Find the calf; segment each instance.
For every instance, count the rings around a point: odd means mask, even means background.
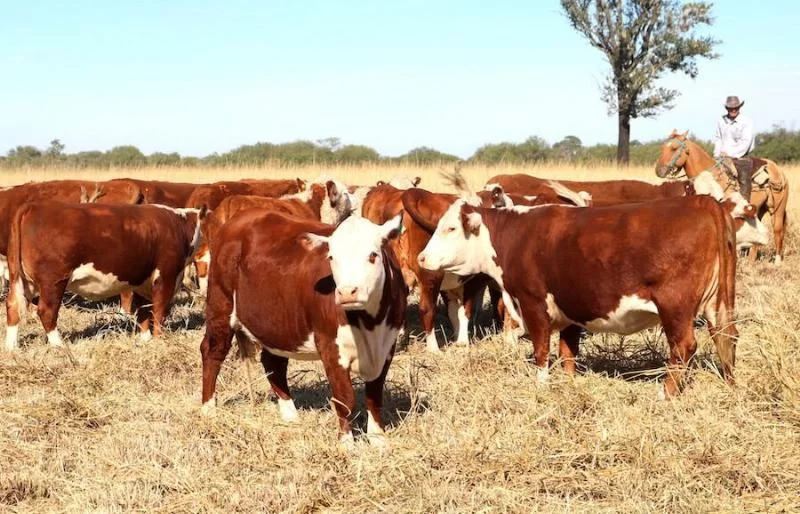
[[[579,181],[558,180],[559,184],[573,191],[581,191],[587,193],[591,196],[593,206],[607,206],[622,203],[642,202],[656,199],[686,196],[694,194],[691,182],[687,180],[681,181],[671,181],[656,185],[637,180]],[[492,177],[487,182],[486,186],[499,185],[508,193],[522,195],[558,195],[551,184],[553,181],[524,174],[505,174]]]
[[[477,208],[459,201],[448,209],[418,260],[422,269],[443,270],[463,277],[485,272],[501,286],[506,307],[532,339],[539,380],[546,381],[548,374],[549,335],[552,330],[561,330],[560,355],[568,372],[574,372],[581,327],[590,331],[629,334],[662,323],[670,348],[669,369],[663,392],[668,397],[680,391],[683,369],[697,348],[692,325],[697,315],[704,315],[721,359],[725,378],[732,383],[737,331],[734,325],[735,278],[736,256],[733,220],[716,200],[704,195],[601,208],[581,209],[559,206],[547,206],[493,210]]]
[[[306,182],[301,178],[284,180],[253,180],[229,181],[218,182],[211,184],[199,186],[193,191],[186,203],[186,207],[198,208],[204,205],[209,209],[215,209],[224,198],[234,195],[252,195],[268,197],[278,197],[303,191],[306,189]]]
[[[80,180],[59,180],[58,181],[32,182],[5,189],[0,192],[0,279],[8,277],[6,258],[8,251],[8,242],[11,223],[14,214],[19,207],[29,202],[49,200],[72,203],[85,203],[89,200],[87,191],[94,190],[98,193],[94,199],[97,203],[106,204],[136,204],[141,202],[141,190],[132,181],[118,180],[106,182],[96,182]]]
[[[286,382],[288,359],[321,360],[330,384],[340,429],[340,441],[349,446],[353,439],[349,417],[355,408],[355,396],[349,375],[352,370],[366,381],[365,395],[368,412],[367,435],[377,441],[383,432],[381,409],[384,381],[393,356],[397,335],[404,322],[407,291],[394,256],[386,241],[400,234],[399,216],[380,226],[358,217],[348,218],[337,227],[273,212],[251,210],[240,214],[224,225],[212,244],[213,255],[206,309],[206,331],[201,346],[203,373],[202,397],[204,413],[209,414],[216,404],[215,395],[217,377],[235,334],[240,347],[253,343],[262,346],[261,360],[272,388],[277,396],[282,419],[293,420],[298,416]]]
[[[307,219],[315,220],[330,224],[337,224],[351,214],[350,196],[346,192],[346,187],[334,179],[328,179],[323,183],[312,183],[306,191],[277,198],[273,198],[249,195],[236,195],[225,198],[209,216],[207,221],[203,226],[203,239],[199,248],[194,257],[195,269],[201,294],[206,294],[208,281],[208,265],[211,259],[209,245],[224,224],[237,213],[254,208],[271,210]]]
[[[6,347],[14,350],[17,346],[18,324],[26,309],[26,301],[39,293],[38,313],[51,345],[62,345],[57,326],[57,318],[64,292],[69,291],[91,300],[103,299],[133,290],[135,302],[140,306],[137,315],[142,339],[149,339],[152,319],[152,335],[161,335],[163,321],[168,313],[176,287],[200,237],[200,224],[206,210],[176,209],[160,206],[134,206],[87,204],[74,205],[58,202],[33,202],[18,209],[11,224],[9,259],[10,288],[6,299],[7,313]],[[146,307],[146,299],[151,300],[152,308]]]

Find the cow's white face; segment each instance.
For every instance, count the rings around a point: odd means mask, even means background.
[[[467,213],[462,211],[463,199],[453,203],[441,218],[434,233],[424,249],[418,256],[418,263],[424,269],[433,271],[440,270],[447,271],[460,276],[467,276],[481,272],[486,260],[494,257],[494,252],[491,246],[487,229],[483,224],[482,216],[475,212]]]
[[[343,221],[329,237],[307,234],[308,238],[314,246],[325,243],[328,245],[328,258],[336,287],[335,292],[335,302],[346,310],[364,310],[373,315],[378,311],[385,281],[385,276],[382,247],[387,240],[399,235],[402,217],[398,215],[382,225],[377,225],[364,218],[358,217],[350,217]]]

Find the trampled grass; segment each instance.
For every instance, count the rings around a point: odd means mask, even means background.
[[[799,208],[790,200],[786,261],[778,268],[765,259],[752,266],[742,260],[738,266],[737,310],[741,335],[737,355],[737,387],[731,390],[718,376],[712,345],[705,330],[697,330],[700,347],[685,394],[663,403],[655,400],[667,343],[658,329],[627,337],[593,335],[582,344],[582,373],[572,379],[555,367],[548,387],[536,387],[529,343],[507,344],[499,337],[485,337],[468,348],[447,347],[443,357],[428,355],[416,339],[400,350],[391,368],[387,389],[388,449],[380,450],[362,441],[350,455],[339,449],[327,383],[319,363],[292,362],[288,370],[301,421],[292,425],[281,422],[262,370],[236,362],[231,354],[220,376],[218,414],[212,418],[200,417],[200,341],[203,329],[201,305],[181,293],[164,340],[136,344],[131,321],[116,312],[116,304],[94,305],[72,300],[62,309],[59,326],[69,345],[62,349],[46,347],[40,321],[30,314],[20,334],[22,350],[0,356],[0,510],[27,512],[252,512],[435,512],[651,512],[795,512],[800,510],[800,306]],[[6,173],[2,179],[6,185],[32,179],[137,177],[200,182],[226,178],[335,175],[352,184],[367,184],[396,175],[423,176],[422,187],[444,191],[437,168],[232,169],[90,170],[72,173],[50,170]],[[655,180],[652,169],[542,167],[532,168],[465,168],[467,178],[477,187],[494,173],[521,171],[558,178],[604,179],[622,177]],[[793,180],[796,168],[788,170],[795,199],[800,180]],[[359,388],[359,408],[363,414],[363,395]],[[416,312],[409,313],[416,334]]]

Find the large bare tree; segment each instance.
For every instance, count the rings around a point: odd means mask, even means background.
[[[591,45],[604,53],[612,69],[601,87],[603,101],[607,104],[610,115],[616,113],[618,117],[618,137],[617,160],[621,165],[629,162],[630,119],[652,117],[661,111],[671,109],[679,91],[658,86],[657,81],[667,72],[682,72],[695,79],[698,73],[697,58],[717,59],[714,47],[720,42],[710,37],[695,34],[695,29],[701,25],[712,26],[711,2],[682,2],[675,0],[561,0],[561,5],[572,27],[584,36]]]

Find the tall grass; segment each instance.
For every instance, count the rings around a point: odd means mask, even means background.
[[[319,363],[291,362],[289,379],[301,414],[298,424],[282,423],[262,372],[249,374],[230,357],[220,373],[218,416],[200,418],[200,340],[203,331],[201,306],[185,295],[180,296],[165,339],[138,346],[131,334],[134,325],[110,304],[102,307],[74,301],[62,309],[59,325],[69,344],[64,349],[48,348],[39,321],[31,316],[21,330],[22,351],[0,355],[0,510],[23,512],[312,512],[795,512],[800,511],[800,256],[797,224],[790,222],[785,265],[739,263],[737,282],[738,321],[737,386],[730,389],[718,375],[712,344],[705,331],[697,330],[700,346],[685,394],[668,402],[655,401],[666,346],[661,330],[651,330],[632,336],[592,336],[582,343],[581,374],[570,378],[555,367],[550,385],[539,389],[529,361],[530,343],[511,346],[491,334],[468,348],[448,347],[441,358],[424,353],[415,310],[411,308],[412,339],[400,349],[390,371],[386,406],[389,448],[382,451],[363,442],[349,455],[337,448],[335,415],[328,405],[329,390]],[[208,181],[226,178],[335,175],[351,183],[367,183],[397,175],[422,176],[426,188],[444,190],[436,168],[349,168],[136,170],[135,176],[182,181]],[[495,173],[520,171],[558,178],[653,178],[652,168],[580,168],[545,166],[530,169],[466,167],[467,177],[475,187]],[[4,174],[4,184],[63,177],[55,171]],[[103,179],[129,174],[122,170],[88,170],[68,176]],[[790,205],[790,221],[800,215],[799,203]]]

